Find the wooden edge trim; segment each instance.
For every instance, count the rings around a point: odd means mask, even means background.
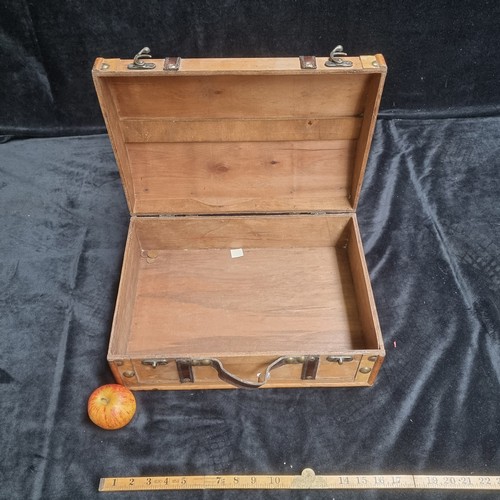
[[[126,294],[126,288],[131,286],[135,288],[137,284],[137,277],[138,273],[136,271],[135,276],[130,277],[129,269],[134,261],[133,248],[136,244],[140,251],[139,241],[135,229],[135,218],[131,218],[130,221],[125,247],[121,269],[120,278],[111,329],[107,358],[110,360],[115,359],[125,353],[125,349],[117,349],[118,339],[126,343],[128,336],[124,338],[123,332],[118,332],[119,315],[120,311],[118,306],[121,305],[123,308],[124,297]],[[136,260],[140,257],[135,256]],[[136,240],[134,245],[133,239]],[[138,265],[138,261],[134,264]]]
[[[186,383],[182,384],[178,382],[174,382],[170,384],[141,385],[127,384],[128,388],[133,391],[167,390],[171,391],[190,390],[207,390],[212,389],[235,390],[248,390],[246,389],[239,389],[229,384],[216,382]],[[372,384],[368,382],[331,382],[298,380],[297,383],[286,383],[270,382],[255,390],[278,389],[299,389],[307,387],[310,388],[331,388],[354,387],[368,387]]]
[[[376,379],[385,358],[385,349],[378,354],[377,362],[376,360],[375,364],[372,369],[368,382],[369,385],[373,385]]]
[[[93,71],[92,76],[101,110],[105,123],[109,138],[118,167],[119,173],[121,178],[128,207],[131,214],[134,210],[135,199],[134,190],[128,155],[125,149],[125,144],[119,118],[113,102],[113,97],[107,84],[101,80],[99,74]],[[98,58],[96,64],[101,62],[103,58]]]
[[[356,210],[359,200],[364,175],[369,156],[379,108],[386,75],[386,70],[371,77],[378,79],[370,83],[372,84],[368,91],[367,104],[359,138],[354,164],[353,180],[351,191],[351,196],[353,209]]]
[[[100,67],[101,67],[104,60],[104,58],[102,57],[97,57],[94,62],[92,69],[92,73],[97,72],[98,72]]]
[[[111,371],[114,377],[116,382],[120,384],[125,385],[125,384],[115,360],[113,359],[109,359],[108,357],[108,363]]]
[[[358,251],[359,263],[361,267],[364,278],[365,277],[363,285],[364,285],[364,292],[368,301],[370,309],[370,315],[372,319],[377,342],[377,349],[384,350],[384,345],[375,301],[365,257],[356,214],[352,213],[352,229],[351,238],[354,238]],[[351,244],[352,240],[348,243]]]
[[[163,71],[164,59],[152,59],[147,61],[156,63],[156,68],[149,70],[130,70],[126,67],[131,63],[133,59],[122,59],[114,58],[110,59],[99,57],[99,64],[94,64],[93,71],[107,77],[128,75],[138,77],[145,75],[175,77],[181,75],[194,75],[201,76],[205,75],[222,74],[228,75],[273,74],[277,75],[286,74],[306,75],[311,73],[329,75],[327,74],[377,73],[381,73],[381,68],[369,66],[364,67],[361,60],[364,57],[377,57],[375,56],[357,56],[353,57],[343,57],[354,64],[350,67],[340,67],[330,68],[324,65],[329,57],[317,57],[317,70],[301,70],[299,57],[277,58],[214,58],[182,59],[179,71]],[[107,67],[103,68],[103,62]]]
[[[380,72],[387,72],[387,66],[384,58],[382,54],[374,54],[376,55],[364,56],[360,56],[361,63],[364,69],[374,69],[372,68],[380,69]]]
[[[293,349],[282,352],[270,351],[252,351],[250,352],[244,351],[221,355],[221,351],[215,352],[208,351],[201,354],[195,354],[188,352],[174,352],[176,351],[163,352],[156,350],[152,351],[140,350],[129,351],[125,354],[112,353],[108,354],[108,361],[122,360],[129,357],[133,357],[134,359],[151,358],[185,359],[202,357],[207,358],[217,358],[226,359],[234,357],[254,357],[256,358],[265,357],[269,358],[268,363],[274,359],[283,356],[298,356],[304,354],[304,350]],[[330,355],[349,356],[385,356],[385,349],[358,349],[354,350],[340,349],[315,352],[313,354],[321,357]]]
[[[378,53],[374,55],[376,59],[379,64],[379,67],[386,71],[387,73],[387,64],[383,55],[379,53]]]

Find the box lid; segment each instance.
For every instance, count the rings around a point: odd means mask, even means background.
[[[299,58],[215,59],[181,59],[178,70],[171,70],[172,60],[150,60],[156,68],[145,70],[129,69],[131,60],[97,58],[93,70],[93,78],[120,172],[131,215],[319,212],[350,212],[356,210],[387,68],[383,56],[377,55],[343,58],[353,64],[349,67],[327,67],[328,58],[316,58],[316,69],[302,69]]]

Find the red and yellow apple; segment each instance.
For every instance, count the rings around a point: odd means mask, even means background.
[[[93,423],[102,428],[108,430],[113,430],[121,428],[127,425],[132,419],[136,410],[136,401],[132,392],[127,388],[118,384],[107,384],[98,388],[90,395],[87,408],[89,417]]]

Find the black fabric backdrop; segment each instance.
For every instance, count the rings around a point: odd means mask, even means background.
[[[500,456],[499,235],[500,219],[499,194],[500,119],[381,120],[378,124],[359,209],[359,220],[388,356],[373,388],[155,392],[137,393],[138,411],[132,424],[113,433],[96,428],[86,417],[86,400],[93,388],[113,380],[105,359],[129,214],[107,136],[23,140],[0,145],[2,226],[0,280],[1,383],[0,388],[1,498],[95,498],[99,476],[167,474],[296,473],[308,466],[320,473],[426,473],[500,474]],[[252,494],[252,498],[350,499],[355,498],[456,498],[458,494],[318,492],[282,492]],[[249,498],[248,492],[186,493],[163,495],[120,494],[118,498]],[[498,492],[485,497],[498,499]]]
[[[137,393],[138,411],[131,425],[119,431],[106,433],[89,422],[85,402],[93,388],[113,380],[105,359],[129,216],[111,147],[105,135],[15,140],[0,145],[0,449],[0,499],[37,499],[98,498],[97,485],[100,476],[165,474],[296,473],[309,466],[319,473],[429,473],[500,474],[500,262],[500,179],[500,130],[497,50],[498,2],[233,2],[74,2],[31,2],[6,0],[0,6],[2,64],[0,92],[0,133],[6,136],[41,136],[81,134],[104,131],[89,74],[96,55],[129,57],[148,44],[155,55],[214,56],[325,55],[339,42],[352,54],[382,52],[389,62],[389,76],[358,211],[358,216],[388,356],[374,388],[350,389],[166,392]],[[473,493],[399,492],[232,492],[118,493],[117,498],[274,498],[279,499],[470,498]],[[482,493],[473,498],[498,498],[498,493]]]
[[[145,3],[122,0],[107,2],[100,0],[46,0],[39,2],[28,0],[3,0],[0,4],[0,44],[2,67],[0,74],[0,135],[42,136],[80,134],[103,132],[104,127],[90,77],[90,70],[96,56],[130,58],[144,46],[149,46],[154,56],[206,57],[327,55],[339,42],[352,55],[380,52],[386,57],[390,70],[382,103],[383,116],[460,116],[497,115],[500,109],[498,49],[498,26],[500,22],[500,3],[494,0],[427,1],[318,0],[302,1],[290,0],[150,0]]]

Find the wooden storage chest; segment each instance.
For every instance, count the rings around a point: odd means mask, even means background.
[[[386,71],[385,61],[381,55],[344,58],[352,66],[327,67],[328,58],[315,58],[315,70],[297,58],[215,59],[151,60],[154,69],[130,69],[131,60],[97,58],[93,70],[93,78],[123,183],[131,217],[107,360],[117,381],[133,389],[209,389],[218,388],[364,386],[373,384],[385,353],[356,218],[356,211]]]

